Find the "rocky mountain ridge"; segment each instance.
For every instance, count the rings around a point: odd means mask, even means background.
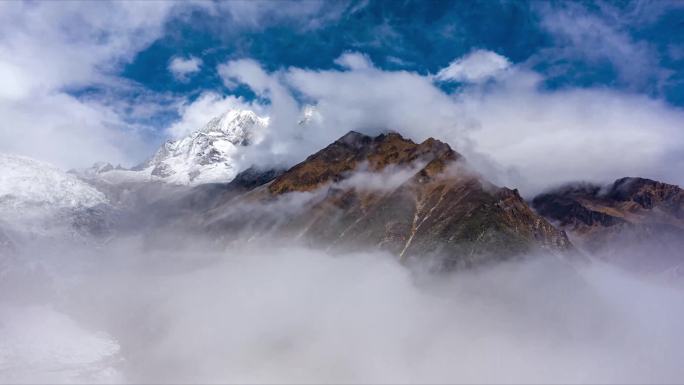
[[[463,167],[463,158],[446,144],[431,138],[421,143],[415,143],[395,133],[382,134],[376,137],[350,132],[262,186],[211,209],[205,223],[211,232],[221,236],[248,237],[255,233],[275,233],[306,240],[318,246],[361,249],[378,248],[388,251],[403,260],[430,259],[436,269],[454,269],[518,257],[536,252],[569,253],[573,248],[564,233],[533,212],[516,191],[495,186]],[[283,205],[288,201],[287,215],[273,215],[273,206]],[[244,223],[248,214],[252,221]],[[261,212],[258,207],[270,207]]]
[[[622,178],[609,185],[573,184],[536,196],[532,201],[533,211],[515,190],[495,186],[469,168],[467,160],[444,143],[432,138],[417,144],[392,131],[373,137],[352,131],[292,167],[266,170],[252,167],[238,173],[240,148],[259,142],[269,121],[251,111],[233,110],[211,120],[207,125],[180,139],[168,141],[143,165],[129,170],[103,162],[69,175],[59,172],[60,178],[34,179],[41,175],[54,174],[56,169],[42,166],[24,170],[31,187],[6,189],[0,200],[5,209],[22,201],[25,207],[56,207],[72,198],[58,197],[77,190],[98,201],[93,204],[79,204],[52,211],[60,223],[66,223],[78,233],[99,232],[115,207],[120,230],[138,232],[155,226],[160,234],[173,225],[177,230],[208,234],[220,241],[278,235],[297,239],[326,248],[381,248],[408,262],[416,258],[433,259],[440,269],[465,267],[542,252],[556,254],[575,253],[571,241],[589,254],[631,266],[644,264],[643,257],[625,258],[620,255],[656,255],[646,262],[651,270],[680,269],[684,247],[684,195],[680,187],[642,178]],[[59,190],[37,203],[15,198],[16,190],[35,194],[46,186]],[[13,230],[0,223],[2,245],[12,245]],[[45,219],[41,223],[48,228],[57,222]],[[17,186],[17,181],[8,182],[0,177],[5,186]],[[301,124],[315,115],[309,110]]]
[[[533,207],[542,215],[569,233],[574,243],[588,252],[634,270],[660,272],[680,268],[684,262],[684,190],[677,186],[643,178],[628,177],[619,179],[605,186],[585,183],[567,185],[539,195],[532,200]]]

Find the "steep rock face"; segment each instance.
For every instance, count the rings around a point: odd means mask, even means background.
[[[572,247],[564,233],[533,212],[515,191],[494,186],[462,167],[462,158],[446,144],[432,138],[417,144],[394,133],[373,137],[351,132],[277,177],[270,183],[254,190],[239,199],[237,205],[244,205],[250,202],[284,202],[299,202],[295,209],[288,205],[291,214],[275,218],[268,213],[249,212],[255,221],[248,225],[234,221],[241,214],[225,214],[235,209],[236,201],[216,211],[216,219],[210,227],[220,230],[243,228],[275,230],[326,247],[364,248],[377,247],[389,251],[404,260],[433,257],[439,269],[465,267],[518,256],[542,250],[556,252],[570,251]]]
[[[570,185],[539,195],[533,199],[533,206],[542,215],[569,232],[574,242],[589,252],[618,263],[630,269],[652,272],[660,272],[679,267],[684,261],[683,249],[684,245],[684,191],[677,186],[647,179],[646,178],[620,178],[608,186],[585,184]]]

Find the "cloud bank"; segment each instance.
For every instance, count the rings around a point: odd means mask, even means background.
[[[131,85],[114,75],[124,63],[131,60],[135,54],[152,42],[162,33],[162,26],[172,7],[172,3],[107,2],[97,3],[63,2],[6,2],[0,6],[0,113],[3,117],[0,127],[0,151],[25,155],[54,163],[66,168],[86,165],[99,160],[126,163],[151,150],[137,126],[130,124],[115,107],[102,100],[75,97],[70,91],[99,84],[111,89],[130,90]]]
[[[227,62],[219,66],[218,71],[228,86],[246,85],[261,97],[251,104],[272,117],[271,129],[263,143],[247,151],[245,166],[251,162],[264,165],[296,163],[352,129],[372,135],[391,129],[420,142],[431,136],[446,141],[465,156],[475,169],[496,183],[518,188],[528,196],[554,185],[577,180],[604,182],[625,176],[642,176],[682,184],[684,180],[678,170],[684,158],[684,135],[678,128],[684,124],[684,112],[657,99],[601,88],[574,88],[548,89],[543,86],[544,76],[521,65],[512,65],[509,60],[493,52],[479,50],[455,60],[435,77],[407,71],[388,71],[377,68],[362,54],[346,53],[336,61],[344,69],[314,70],[292,67],[272,72],[265,71],[256,61],[246,59]],[[438,80],[458,80],[466,83],[447,93],[433,81]],[[305,106],[315,105],[315,118],[298,125]]]
[[[0,306],[1,363],[0,379],[4,382],[101,382],[164,383],[168,382],[241,383],[533,383],[644,383],[675,382],[684,375],[679,360],[684,348],[679,321],[684,314],[679,291],[648,283],[599,265],[586,266],[577,271],[554,258],[535,259],[439,278],[408,270],[383,253],[332,255],[288,243],[260,240],[219,252],[202,251],[200,241],[192,241],[192,250],[130,239],[111,243],[106,250],[72,249],[56,258],[58,250],[35,248],[29,260],[15,259],[2,270]]]

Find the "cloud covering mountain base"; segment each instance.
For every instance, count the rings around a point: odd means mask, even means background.
[[[334,383],[553,382],[574,383],[677,382],[684,374],[678,359],[684,352],[684,342],[678,321],[684,313],[680,291],[643,281],[595,263],[578,267],[546,256],[438,277],[421,273],[419,265],[410,270],[383,252],[335,255],[295,245],[261,240],[232,246],[230,250],[199,251],[197,240],[191,249],[171,251],[138,237],[114,242],[105,250],[51,250],[38,246],[26,255],[3,259],[0,301],[0,363],[1,382],[145,382]]]

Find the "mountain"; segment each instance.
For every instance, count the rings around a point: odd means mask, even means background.
[[[205,217],[205,224],[210,232],[229,238],[271,233],[304,240],[325,248],[381,248],[408,262],[418,259],[432,260],[436,269],[447,270],[518,257],[541,251],[563,254],[574,250],[564,232],[560,231],[530,209],[517,191],[495,186],[468,170],[464,159],[446,144],[431,138],[418,144],[393,132],[372,137],[352,131],[265,184],[215,207]]]
[[[172,184],[194,186],[209,183],[219,183],[230,182],[239,172],[238,160],[241,148],[248,146],[259,140],[269,122],[268,118],[260,117],[252,111],[235,109],[227,112],[211,120],[204,126],[179,139],[166,141],[148,161],[130,170],[114,167],[107,163],[98,163],[88,169],[75,172],[85,179],[98,179],[114,183],[160,181]]]
[[[250,110],[232,110],[211,120],[207,125],[185,137],[178,140],[167,141],[149,161],[142,166],[142,171],[171,183],[189,185],[217,182],[228,182],[236,176],[239,170],[236,164],[236,156],[241,146],[247,146],[251,144],[268,124],[268,119],[260,117]]]
[[[585,183],[572,184],[541,194],[533,199],[532,203],[537,212],[567,231],[575,244],[593,254],[632,270],[651,272],[662,272],[680,270],[684,263],[684,190],[677,186],[643,178],[628,177],[619,179],[605,186]]]
[[[13,244],[12,239],[18,237],[56,237],[65,235],[83,237],[100,234],[106,231],[108,201],[104,194],[75,176],[65,172],[49,164],[24,157],[4,154],[0,154],[0,218],[2,230],[1,244]]]
[[[121,165],[115,167],[111,163],[105,162],[95,162],[91,167],[83,169],[72,169],[67,172],[73,174],[79,177],[88,179],[95,178],[99,175],[112,172],[112,171],[125,170]]]
[[[207,180],[221,166],[223,176],[228,175],[227,163],[210,161],[223,158],[212,151],[230,135],[236,146],[248,145],[256,133],[250,129],[261,123],[252,113],[232,112],[185,138],[164,147],[140,171],[121,170],[103,163],[80,175],[91,183],[43,163],[24,158],[4,156],[0,161],[0,205],[12,228],[0,224],[3,231],[1,242],[10,248],[18,225],[40,227],[21,230],[25,233],[71,234],[87,237],[109,234],[122,236],[144,234],[145,241],[171,248],[185,244],[188,231],[222,247],[234,241],[284,237],[328,249],[364,250],[379,248],[395,255],[405,263],[425,262],[435,270],[450,270],[496,262],[538,253],[568,256],[575,251],[566,235],[532,210],[515,190],[493,185],[469,169],[466,160],[446,144],[432,138],[416,143],[392,132],[372,137],[352,131],[291,168],[264,170],[253,167],[231,176],[229,182],[192,184]],[[201,167],[205,158],[207,167],[188,185],[167,182],[164,178],[182,178],[176,173],[124,183],[109,183],[106,179],[87,176],[127,172],[140,174],[173,165],[173,159]],[[184,166],[174,170],[184,174],[189,168]],[[193,247],[199,247],[198,237],[193,237]]]

